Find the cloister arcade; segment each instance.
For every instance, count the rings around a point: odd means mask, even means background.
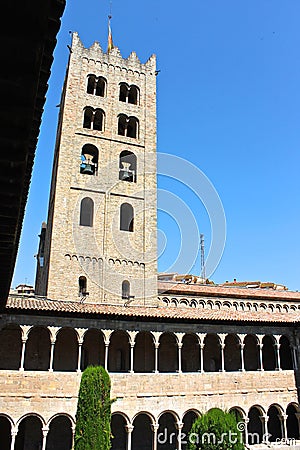
[[[121,412],[112,413],[112,450],[175,450],[186,450],[192,424],[201,412],[197,410],[188,410],[181,417],[174,411],[163,411],[156,418],[149,412],[143,411],[130,418]],[[74,437],[75,426],[73,418],[64,413],[58,414],[52,417],[47,424],[42,417],[33,413],[28,414],[20,418],[15,424],[9,416],[0,413],[0,424],[1,450],[34,450],[38,448],[45,450],[70,450]],[[235,415],[240,423],[239,427],[242,432],[244,443],[249,445],[266,444],[282,442],[295,442],[299,440],[299,405],[290,403],[284,410],[279,404],[272,404],[266,411],[261,405],[254,405],[247,411],[235,406],[228,410]]]
[[[292,336],[284,334],[194,333],[146,331],[106,330],[108,329],[35,326],[8,324],[1,329],[0,334],[1,343],[0,352],[0,370],[57,371],[80,371],[92,364],[101,364],[110,372],[162,373],[258,371],[292,370],[298,368],[296,347],[292,344]]]

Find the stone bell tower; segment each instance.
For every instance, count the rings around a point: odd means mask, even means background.
[[[154,54],[143,65],[133,51],[125,60],[116,47],[105,53],[97,42],[85,49],[76,32],[74,33],[60,107],[47,225],[43,224],[37,261],[36,294],[58,300],[69,300],[124,305],[157,305],[156,180],[156,61]]]

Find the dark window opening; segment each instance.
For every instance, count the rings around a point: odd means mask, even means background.
[[[81,156],[80,173],[88,175],[92,175],[97,174],[98,164],[98,150],[96,146],[89,144],[87,144],[83,146]]]
[[[86,108],[84,111],[83,128],[86,128],[91,129],[92,125],[93,115],[93,110],[90,108]]]
[[[94,94],[95,84],[96,79],[95,75],[91,75],[88,77],[87,88],[87,93],[90,94]]]
[[[123,181],[134,182],[136,182],[136,176],[137,172],[136,168],[137,164],[136,160],[136,156],[134,153],[125,150],[121,152],[119,159],[119,179]]]
[[[128,93],[128,103],[137,105],[138,103],[138,88],[136,86],[132,85],[133,86],[130,86]]]
[[[92,227],[93,225],[93,219],[94,203],[92,199],[88,197],[82,199],[80,207],[80,225],[83,226],[87,226]]]
[[[87,293],[87,281],[86,277],[82,276],[80,276],[79,279],[79,295],[86,295]]]
[[[124,136],[130,137],[133,138],[137,138],[138,132],[138,119],[134,117],[127,117],[126,115],[122,114],[118,116],[118,134]]]
[[[130,285],[129,281],[125,280],[122,283],[122,299],[129,299],[130,297]]]
[[[120,86],[119,97],[119,101],[126,102],[127,99],[128,87],[126,84],[121,84]]]
[[[119,116],[118,125],[118,134],[124,136],[125,136],[126,125],[126,121],[127,117],[125,115],[121,115]]]
[[[138,122],[136,118],[132,117],[130,117],[128,121],[127,128],[127,137],[129,137],[136,138],[137,136]]]
[[[120,212],[120,230],[125,231],[133,232],[134,226],[134,212],[133,208],[130,204],[126,203],[125,203],[121,205]]]
[[[94,116],[93,125],[93,129],[95,130],[102,131],[103,129],[103,118],[104,114],[102,110],[98,109],[95,112]]]
[[[106,80],[104,78],[100,77],[97,81],[96,86],[96,90],[95,95],[98,96],[104,97],[105,95]]]

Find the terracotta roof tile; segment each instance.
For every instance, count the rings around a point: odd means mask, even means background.
[[[130,306],[126,307],[122,306],[96,304],[44,299],[33,297],[9,296],[6,308],[7,312],[18,310],[34,313],[38,311],[40,312],[61,313],[73,313],[77,315],[83,315],[112,316],[128,318],[133,317],[153,319],[183,320],[212,321],[228,321],[284,323],[297,323],[300,319],[300,312],[289,312],[247,311],[225,310],[212,310],[199,308],[163,307],[148,307]]]
[[[289,301],[300,302],[300,292],[289,291],[257,288],[259,289],[240,287],[228,287],[216,285],[206,285],[178,283],[172,281],[170,282],[158,282],[158,290],[160,294],[171,295],[176,295],[180,294],[192,296],[193,295],[199,295],[215,297],[227,297],[231,298],[234,297],[242,299],[246,298],[249,299],[253,298],[254,299],[285,300]]]

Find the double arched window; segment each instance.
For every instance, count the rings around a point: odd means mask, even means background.
[[[80,222],[79,222],[81,226],[87,226],[92,227],[93,225],[94,205],[94,203],[92,199],[88,197],[86,197],[82,199],[80,206]]]
[[[136,182],[137,178],[137,159],[135,154],[130,151],[125,150],[120,153],[119,160],[119,179],[123,181],[132,182]]]
[[[82,148],[81,156],[80,173],[84,174],[91,175],[97,174],[98,164],[98,151],[97,147],[91,144],[85,144]]]
[[[137,105],[139,102],[139,91],[138,87],[134,85],[130,85],[130,86],[126,83],[120,83],[119,98],[120,101],[128,103]]]
[[[95,77],[97,76],[92,74],[88,76],[87,81],[87,93],[90,94],[103,97],[106,95],[106,88],[107,82],[105,78],[101,77]]]
[[[123,203],[120,208],[120,230],[125,231],[133,232],[134,230],[134,211],[132,206],[128,203]]]
[[[84,109],[83,128],[93,129],[94,130],[103,131],[104,129],[104,124],[105,114],[103,110],[101,109],[94,109],[91,107],[87,107]]]
[[[118,135],[134,138],[137,138],[138,136],[139,120],[135,117],[128,117],[128,116],[124,114],[120,114],[118,117]]]

